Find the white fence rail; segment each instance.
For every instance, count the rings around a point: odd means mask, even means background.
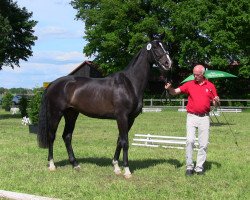
[[[173,107],[185,109],[188,99],[171,99],[171,103],[166,104],[168,100],[164,99],[144,99],[144,108],[151,107],[151,108],[155,107],[162,108]],[[228,108],[249,109],[250,107],[250,99],[221,99],[221,106],[219,106],[223,109]],[[171,105],[171,104],[175,104],[176,105]],[[234,105],[237,104],[239,105]]]
[[[181,149],[185,149],[186,143],[186,137],[168,136],[157,135],[147,134],[135,134],[132,145],[135,146],[154,147],[172,148]],[[197,150],[198,144],[198,138],[196,138],[195,141],[195,150]]]

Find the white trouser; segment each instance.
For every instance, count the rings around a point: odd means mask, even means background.
[[[193,114],[188,113],[187,116],[186,131],[187,131],[186,152],[186,165],[187,169],[191,169],[192,170],[194,169],[193,158],[193,151],[195,140],[196,129],[198,129],[198,139],[199,147],[197,155],[197,159],[195,171],[198,172],[203,170],[203,165],[206,160],[207,153],[207,149],[209,137],[209,133],[210,121],[209,116],[200,117]]]

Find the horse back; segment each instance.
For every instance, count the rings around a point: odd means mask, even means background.
[[[104,118],[116,118],[120,114],[129,114],[135,109],[137,102],[133,87],[129,79],[122,73],[117,74],[109,77],[103,78],[94,78],[82,77],[66,76],[58,79],[51,84],[48,89],[47,93],[50,97],[50,102],[61,111],[65,110],[70,107],[74,108],[83,114],[91,117]]]

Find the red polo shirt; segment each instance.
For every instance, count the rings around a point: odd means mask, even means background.
[[[182,86],[179,87],[182,93],[184,93],[188,95],[188,103],[186,108],[187,110],[187,112],[199,114],[202,114],[210,112],[210,108],[211,100],[216,96],[218,96],[217,93],[216,89],[213,83],[212,83],[207,80],[204,81],[202,85],[199,85],[195,80],[184,83]]]

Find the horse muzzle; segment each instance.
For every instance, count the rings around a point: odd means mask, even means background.
[[[159,62],[160,68],[161,68],[165,71],[167,71],[171,69],[172,67],[172,61],[168,54],[167,53],[166,57],[165,57],[161,60]]]

